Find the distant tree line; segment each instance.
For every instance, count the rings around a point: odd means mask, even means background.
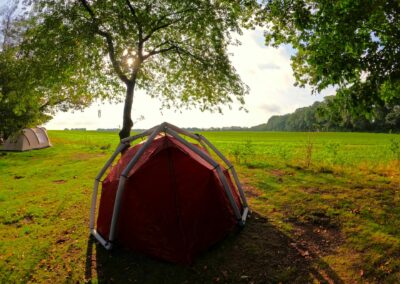
[[[316,102],[310,106],[297,109],[293,113],[282,115],[276,115],[271,117],[266,124],[262,124],[251,128],[252,130],[277,131],[360,131],[377,132],[400,131],[400,105],[393,105],[375,106],[374,110],[371,114],[359,113],[354,112],[351,108],[347,108],[343,101],[337,100],[335,96],[328,96],[321,102]]]
[[[238,126],[230,126],[226,127],[214,127],[206,128],[190,127],[184,128],[187,130],[192,132],[209,131],[247,131],[251,130],[251,128]]]

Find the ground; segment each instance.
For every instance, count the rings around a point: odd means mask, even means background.
[[[346,133],[280,133],[212,132],[204,134],[234,162],[248,197],[252,212],[244,228],[231,233],[228,237],[201,255],[189,266],[177,265],[156,260],[118,248],[108,253],[89,236],[88,229],[90,198],[94,177],[118,143],[117,133],[76,132],[72,131],[50,131],[50,137],[55,147],[22,153],[0,153],[0,283],[94,282],[175,283],[372,283],[380,282],[395,283],[400,280],[400,190],[399,165],[393,145],[397,135]]]

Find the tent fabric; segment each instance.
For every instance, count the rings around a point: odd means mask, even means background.
[[[44,148],[52,146],[48,137],[46,129],[42,127],[38,127],[36,128],[28,128],[24,129],[19,133],[15,135],[8,138],[4,143],[1,150],[6,151],[24,151]]]
[[[171,136],[164,136],[156,138],[145,151],[135,166],[129,172],[122,199],[116,234],[116,243],[126,248],[162,259],[180,263],[190,263],[196,255],[205,250],[223,238],[234,228],[237,223],[233,210],[215,168],[189,148]],[[102,184],[102,191],[97,222],[97,230],[103,237],[108,239],[116,193],[121,173],[142,145],[138,144],[124,152],[118,162],[114,165]],[[224,168],[224,172],[238,208],[242,211],[242,206],[236,189],[233,184],[228,171]]]

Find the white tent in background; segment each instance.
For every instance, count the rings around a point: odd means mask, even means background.
[[[46,148],[52,146],[48,137],[46,129],[43,127],[38,127],[36,128],[28,128],[24,129],[20,132],[14,135],[9,137],[4,143],[0,149],[4,151],[26,151],[28,150]]]

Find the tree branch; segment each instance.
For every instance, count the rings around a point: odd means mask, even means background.
[[[164,41],[154,47],[150,52],[151,53],[158,49],[159,48],[160,48],[165,45],[171,43],[168,41]]]
[[[137,16],[135,9],[130,2],[130,0],[126,0],[126,2],[133,17],[138,27],[138,32],[139,42],[143,41],[143,29],[141,24]]]
[[[97,20],[93,11],[90,7],[88,3],[86,3],[88,2],[84,0],[80,0],[80,1],[86,10],[89,14],[91,16],[92,20],[97,22]]]
[[[130,1],[131,0],[126,0],[126,2],[132,15],[135,22],[138,28],[138,56],[140,61],[142,61],[144,60],[143,51],[143,46],[144,42],[143,37],[143,29],[142,24],[137,16],[135,9],[132,5]]]
[[[4,24],[3,23],[4,27],[2,31],[1,31],[3,34],[3,39],[2,50],[5,50],[8,43],[8,39],[12,37],[11,24],[12,20],[13,21],[12,17],[18,7],[18,4],[14,3],[14,5],[7,9],[5,13],[5,19],[3,20]],[[9,43],[10,45],[11,43],[11,42]]]
[[[43,104],[44,105],[39,106],[39,110],[42,112],[46,111],[48,107],[53,106],[59,105],[60,104],[66,101],[66,99],[65,98],[61,98],[53,102],[50,100],[49,100]]]
[[[89,5],[86,0],[80,0],[85,9],[89,14],[92,20],[92,23],[95,28],[95,32],[106,39],[108,50],[109,56],[113,67],[118,76],[124,83],[128,83],[130,81],[127,77],[122,71],[118,61],[117,61],[115,53],[115,49],[112,37],[113,36],[109,33],[100,29],[100,25],[98,20],[95,15],[94,12]]]
[[[157,46],[145,56],[144,55],[144,60],[150,57],[158,54],[165,53],[170,51],[175,50],[179,57],[183,58],[182,57],[183,54],[193,58],[203,64],[206,62],[203,59],[189,51],[188,50],[181,47],[175,43],[170,43],[166,41]],[[170,46],[169,47],[161,48],[159,47],[166,45],[166,44],[170,44]]]
[[[168,18],[168,17],[175,16],[191,11],[195,11],[197,9],[191,8],[186,8],[178,11],[167,14],[166,14],[162,16],[154,22],[153,21],[152,26],[153,24],[157,26],[159,24],[164,20]]]
[[[180,18],[180,19],[166,23],[163,24],[159,26],[157,26],[151,29],[150,31],[143,39],[144,42],[148,40],[156,31],[166,28],[171,25],[180,21],[183,18]]]
[[[157,54],[164,53],[170,51],[174,49],[177,49],[178,47],[174,45],[171,46],[167,48],[159,49],[158,50],[154,49],[142,58],[144,58],[144,60],[148,58]]]
[[[131,4],[129,0],[126,0],[126,2],[128,6],[130,11],[136,22],[137,22],[138,18],[137,20],[137,16],[135,10]]]
[[[177,12],[166,14],[153,23],[155,25],[143,39],[143,42],[147,41],[156,31],[166,28],[178,22],[182,21],[185,17],[187,15],[184,15],[176,19],[163,24],[161,24],[161,22],[171,16],[176,16],[183,13],[184,13],[195,10],[193,8],[189,8],[187,9],[183,9]]]

